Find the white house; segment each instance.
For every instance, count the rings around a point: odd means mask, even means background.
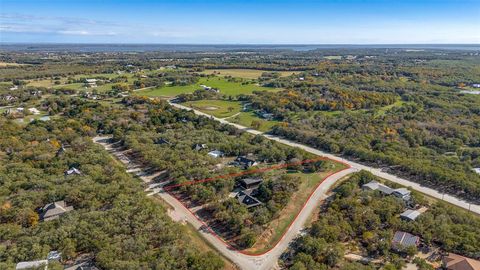
[[[34,108],[29,108],[28,111],[33,114],[35,115],[39,115],[40,113],[40,111],[38,109]]]
[[[212,150],[214,151],[211,151],[207,154],[210,156],[214,158],[217,158],[225,156],[223,155],[225,154],[221,151],[217,150]]]
[[[86,79],[86,84],[90,87],[96,87],[97,85],[96,86],[97,79]]]

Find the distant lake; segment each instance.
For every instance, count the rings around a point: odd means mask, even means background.
[[[243,50],[247,51],[264,50],[280,50],[307,51],[321,49],[403,49],[413,51],[423,50],[427,49],[434,50],[451,50],[480,51],[480,44],[389,44],[367,45],[341,44],[335,45],[317,44],[319,45],[312,44],[284,45],[280,44],[258,45],[251,44],[219,45],[183,44],[54,44],[40,43],[36,44],[22,43],[0,43],[0,51],[17,51],[40,52],[145,52],[160,51],[164,52],[175,51],[191,52],[210,51],[234,51]]]

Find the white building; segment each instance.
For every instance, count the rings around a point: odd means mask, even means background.
[[[35,115],[39,115],[40,113],[40,111],[38,109],[34,108],[29,108],[28,111],[33,114]]]
[[[96,79],[86,79],[86,84],[90,87],[94,87],[98,86],[96,84],[98,80]]]
[[[221,151],[217,150],[212,150],[214,151],[211,151],[207,154],[210,156],[214,158],[217,158],[225,156],[223,155],[225,154]]]

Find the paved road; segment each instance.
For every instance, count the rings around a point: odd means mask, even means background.
[[[204,113],[176,103],[169,103],[173,106],[179,108],[193,111],[197,114],[206,116],[216,120],[222,123],[232,125],[240,129],[242,129],[250,133],[263,136],[269,139],[274,140],[287,145],[300,148],[306,151],[320,156],[324,156],[334,160],[345,162],[353,168],[360,170],[366,170],[377,176],[399,184],[405,186],[410,187],[413,189],[430,196],[447,202],[475,213],[480,214],[480,205],[467,202],[467,201],[458,198],[441,192],[400,177],[384,172],[380,169],[364,165],[330,154],[324,152],[314,148],[301,144],[276,136],[262,133],[262,132],[236,124],[231,123],[224,119],[220,119]]]

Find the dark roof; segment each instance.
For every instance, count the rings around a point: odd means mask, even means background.
[[[393,248],[406,248],[412,246],[417,246],[420,239],[419,237],[406,232],[400,231],[396,231],[392,241]]]
[[[240,203],[245,204],[247,208],[254,207],[262,204],[258,199],[250,195],[253,190],[250,190],[246,191],[241,191],[237,194],[237,198]]]
[[[199,151],[203,149],[207,149],[208,148],[206,144],[198,144],[198,143],[194,145],[193,148],[194,150]]]
[[[240,156],[236,158],[235,161],[243,165],[248,166],[253,166],[256,162],[255,160],[242,156]]]
[[[245,179],[241,179],[240,182],[245,185],[250,185],[259,184],[263,182],[263,179],[259,178],[243,178]]]
[[[160,139],[156,139],[154,143],[157,144],[171,144],[170,142],[163,138],[158,138]]]

